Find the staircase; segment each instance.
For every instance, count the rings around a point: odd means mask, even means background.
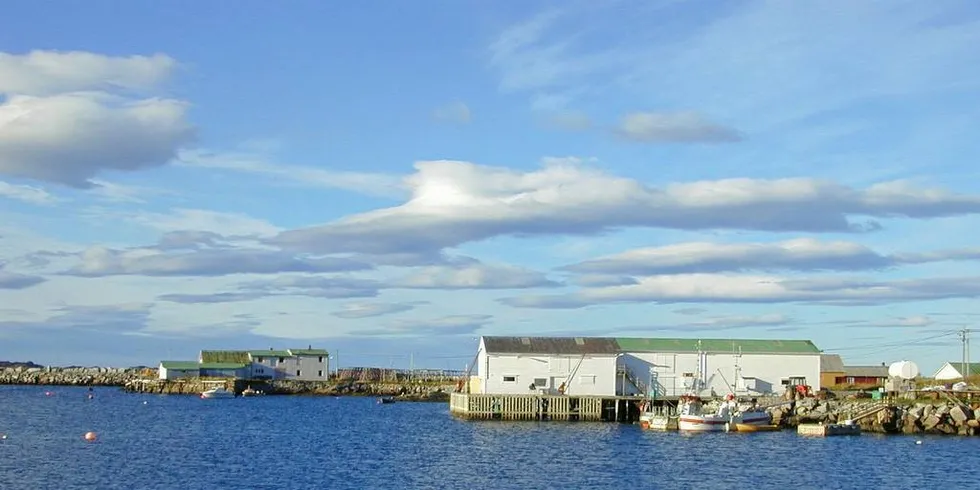
[[[625,366],[618,366],[617,371],[617,379],[622,379],[624,378],[638,390],[641,395],[645,396],[649,393],[648,388],[644,382],[637,377],[629,367]],[[624,396],[626,391],[624,385]]]

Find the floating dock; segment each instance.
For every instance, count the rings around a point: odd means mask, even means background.
[[[822,437],[835,436],[860,435],[861,431],[860,425],[854,424],[800,424],[797,429],[797,433],[801,435]]]
[[[645,400],[641,397],[551,395],[529,394],[525,395],[493,394],[452,393],[450,397],[450,413],[455,416],[466,419],[488,420],[595,421],[633,423],[639,420],[640,404]]]

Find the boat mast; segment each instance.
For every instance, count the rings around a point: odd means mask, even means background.
[[[695,395],[700,395],[703,390],[704,386],[704,381],[703,379],[704,375],[704,371],[702,365],[704,361],[704,357],[702,349],[702,341],[699,339],[697,343],[697,355],[698,361],[694,386]]]
[[[734,354],[734,369],[735,373],[734,386],[733,388],[735,392],[733,394],[737,395],[739,388],[739,382],[741,379],[741,368],[739,362],[741,355],[741,346],[738,346]]]

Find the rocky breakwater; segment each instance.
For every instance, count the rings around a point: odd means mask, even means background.
[[[0,369],[0,385],[62,385],[85,386],[123,386],[148,374],[145,368],[74,367],[29,367],[19,366]]]
[[[849,419],[860,425],[865,432],[897,434],[976,435],[980,435],[980,406],[953,401],[945,402],[908,402],[898,403],[863,400],[819,400],[810,398],[767,409],[773,418],[773,422],[788,427],[794,427],[800,424],[839,423]]]
[[[393,396],[404,401],[447,401],[449,397],[448,393],[453,389],[453,384],[426,384],[338,381],[305,381],[283,380],[261,381],[228,380],[224,385],[228,389],[240,393],[248,387],[268,395],[352,396]],[[132,380],[123,387],[129,392],[159,394],[198,394],[205,390],[215,386],[214,382],[197,379],[163,380],[154,379]]]

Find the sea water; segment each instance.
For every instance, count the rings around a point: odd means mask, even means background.
[[[525,489],[793,488],[798,489],[873,488],[979,488],[972,470],[980,453],[980,438],[884,436],[805,438],[792,432],[737,434],[718,433],[689,435],[644,431],[634,424],[592,423],[461,421],[449,416],[447,403],[413,403],[377,404],[374,398],[275,396],[206,400],[191,396],[128,394],[116,389],[96,388],[90,400],[86,388],[20,386],[0,388],[0,449],[0,489],[357,489],[380,488]],[[89,431],[97,432],[97,440],[89,443],[82,436]]]

